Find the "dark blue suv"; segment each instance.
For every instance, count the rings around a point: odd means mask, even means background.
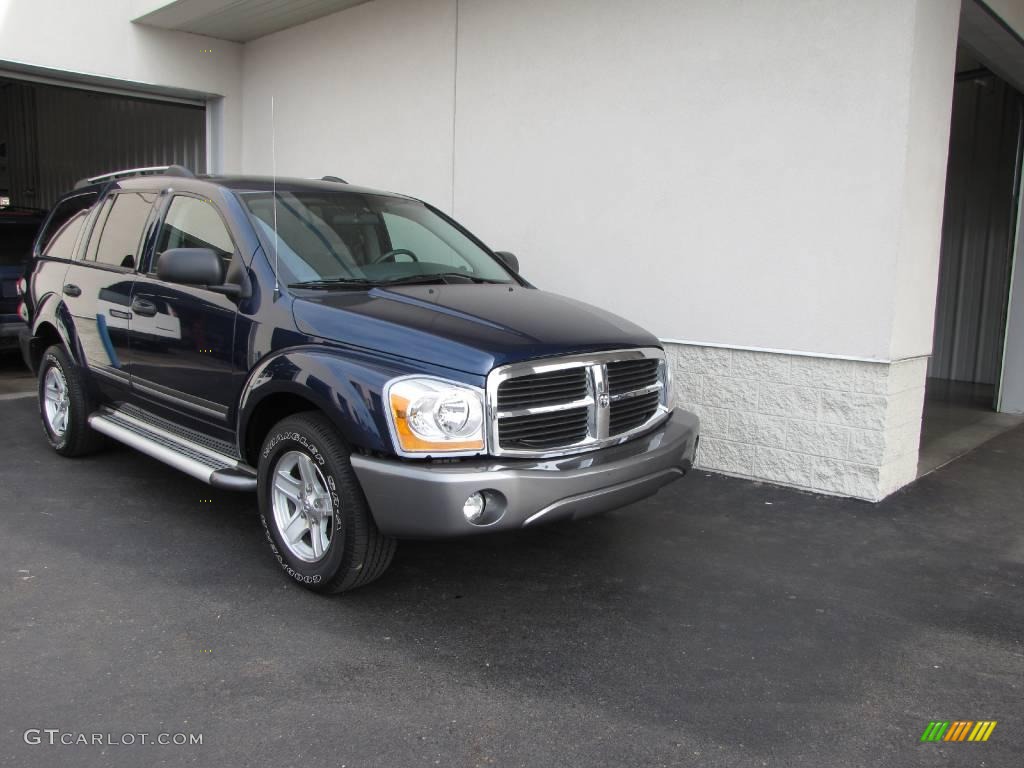
[[[274,556],[290,577],[319,592],[339,592],[367,584],[388,568],[398,537],[445,537],[517,528],[609,510],[649,495],[690,469],[698,442],[698,418],[673,406],[670,369],[657,339],[632,323],[592,306],[536,289],[520,276],[514,255],[493,251],[442,212],[413,198],[351,186],[334,177],[313,180],[204,176],[173,166],[122,172],[84,180],[54,207],[36,242],[22,313],[29,323],[20,341],[39,379],[39,407],[46,436],[59,455],[82,456],[112,437],[216,487],[256,492],[263,526]]]

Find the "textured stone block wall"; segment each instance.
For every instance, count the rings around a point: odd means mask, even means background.
[[[710,470],[828,493],[876,501],[915,479],[916,473],[927,358],[917,358],[891,363],[876,363],[667,343],[666,350],[673,367],[678,405],[699,414],[703,426],[698,465]]]

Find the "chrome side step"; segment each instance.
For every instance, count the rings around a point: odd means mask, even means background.
[[[236,459],[162,428],[156,424],[150,423],[124,411],[104,408],[91,415],[87,421],[93,429],[213,486],[231,490],[256,491],[257,477],[254,469]]]

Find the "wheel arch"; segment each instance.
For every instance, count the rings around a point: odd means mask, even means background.
[[[242,457],[252,466],[256,466],[260,448],[266,436],[276,423],[289,416],[304,412],[324,412],[323,408],[303,393],[285,390],[268,393],[253,406],[240,437],[240,446]]]
[[[42,322],[35,328],[29,348],[31,371],[38,373],[43,354],[50,346],[59,345],[67,349],[67,343],[54,325],[49,322]]]
[[[62,344],[75,365],[82,366],[84,358],[70,311],[64,302],[54,294],[50,294],[41,301],[33,321],[31,339],[29,345],[29,354],[33,372],[37,372],[42,356],[47,348],[54,344]]]
[[[297,348],[280,352],[257,365],[250,374],[241,394],[238,411],[237,443],[240,455],[253,466],[257,463],[259,450],[268,431],[281,419],[301,411],[320,411],[333,423],[349,449],[353,451],[392,453],[386,419],[381,410],[381,395],[384,385],[395,373],[356,353],[347,355],[310,348]]]

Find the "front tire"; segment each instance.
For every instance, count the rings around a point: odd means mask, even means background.
[[[386,570],[393,558],[395,542],[378,531],[349,459],[349,453],[333,426],[321,413],[309,412],[287,417],[272,428],[263,443],[258,462],[258,497],[261,520],[274,556],[288,575],[311,590],[327,593],[348,591],[372,582]]]
[[[95,452],[103,443],[103,436],[91,429],[88,423],[88,417],[94,410],[81,369],[73,363],[62,346],[54,345],[46,350],[40,362],[38,377],[38,397],[40,413],[45,435],[56,452],[64,457],[76,457]]]

